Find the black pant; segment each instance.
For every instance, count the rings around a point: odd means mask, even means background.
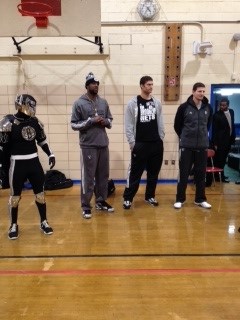
[[[145,193],[145,199],[154,198],[158,177],[161,167],[163,159],[163,143],[161,139],[160,141],[156,142],[136,142],[131,155],[131,161],[128,173],[127,184],[123,196],[124,200],[132,201],[138,190],[142,174],[146,169],[147,175],[147,181]]]
[[[206,187],[210,187],[212,185],[213,179],[213,174],[211,173],[206,173],[205,185]],[[208,157],[207,160],[207,165],[208,167],[212,167],[212,162],[210,157]]]
[[[219,168],[224,169],[224,165],[225,167],[227,157],[230,150],[230,145],[229,145],[224,147],[225,146],[218,147],[215,153],[214,160],[214,165]],[[224,171],[222,171],[221,175],[222,177],[222,181],[224,178]]]
[[[9,179],[11,192],[11,196],[21,196],[22,191],[24,184],[24,182],[28,179],[32,186],[34,194],[36,195],[44,191],[44,185],[45,177],[44,172],[38,157],[26,160],[11,160],[11,163],[9,173]],[[13,223],[17,223],[18,217],[18,210],[19,206],[14,207],[9,203],[9,216],[10,214],[11,226]],[[46,203],[40,203],[35,200],[39,213],[41,222],[46,219]]]
[[[199,203],[205,201],[206,201],[205,190],[205,177],[206,173],[207,155],[207,149],[192,149],[182,148],[178,151],[180,152],[179,159],[179,179],[177,187],[177,191],[176,200],[177,202],[181,202],[183,203],[186,199],[186,190],[189,176],[192,166],[194,167],[193,174],[194,172],[194,179],[196,186],[195,201]]]
[[[11,196],[20,196],[24,185],[24,182],[28,179],[32,186],[34,194],[37,194],[44,191],[44,185],[45,177],[43,169],[38,157],[27,160],[11,160],[11,165],[9,173],[9,177],[11,192]]]

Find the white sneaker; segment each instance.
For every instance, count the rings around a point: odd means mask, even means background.
[[[129,209],[131,208],[132,202],[127,200],[124,200],[123,204],[123,208],[128,210]]]
[[[184,203],[180,202],[176,202],[175,204],[174,202],[174,208],[177,209],[183,208],[182,207]]]
[[[193,203],[201,207],[206,209],[210,209],[211,207],[211,206],[208,202],[204,201],[199,203],[197,202],[195,202]]]

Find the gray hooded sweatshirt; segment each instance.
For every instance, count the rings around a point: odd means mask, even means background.
[[[72,109],[71,121],[71,125],[72,129],[79,132],[79,143],[82,148],[101,148],[109,146],[109,140],[106,132],[106,128],[110,129],[112,126],[112,121],[113,119],[107,101],[98,95],[97,94],[96,101],[90,100],[87,94],[83,94],[78,100],[74,102]],[[96,123],[95,119],[96,115],[100,116],[104,118],[105,124],[104,126]]]
[[[128,103],[125,112],[125,131],[128,143],[129,143],[131,151],[133,148],[135,143],[136,133],[136,127],[138,116],[137,96],[134,96]],[[158,132],[161,139],[163,140],[165,135],[164,126],[163,121],[162,108],[161,104],[159,100],[153,97],[152,96],[155,105],[156,107],[156,113],[158,128]]]

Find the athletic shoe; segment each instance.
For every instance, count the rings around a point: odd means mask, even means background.
[[[159,205],[158,201],[154,198],[151,198],[144,200],[151,205],[154,206],[154,207]]]
[[[182,207],[184,203],[185,202],[181,203],[183,202],[175,202],[174,204],[174,208],[177,209],[183,208]]]
[[[127,200],[124,200],[123,204],[123,208],[126,209],[130,209],[131,208],[132,202]]]
[[[87,210],[84,210],[82,214],[83,216],[83,218],[87,219],[91,219],[92,215],[91,210],[89,209],[85,209]]]
[[[45,221],[42,221],[40,225],[40,229],[45,233],[43,234],[50,235],[53,233],[53,230],[49,225],[47,221],[48,220],[43,220]]]
[[[230,183],[230,180],[229,179],[225,179],[225,178],[221,181],[224,183]]]
[[[210,209],[211,207],[211,205],[205,201],[199,203],[197,202],[195,202],[193,203],[201,207],[206,209]]]
[[[96,209],[99,210],[111,212],[115,211],[114,210],[114,208],[105,201],[98,201],[95,206]]]
[[[10,227],[8,233],[8,238],[12,240],[14,240],[18,238],[18,225],[15,223],[13,223]]]

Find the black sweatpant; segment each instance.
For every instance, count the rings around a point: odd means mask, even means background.
[[[136,142],[131,155],[131,162],[129,168],[127,180],[127,185],[124,191],[123,196],[124,200],[132,201],[138,190],[142,174],[146,169],[147,175],[147,181],[145,193],[145,199],[154,198],[158,177],[161,167],[163,159],[163,141],[161,140],[157,142]]]
[[[194,167],[194,180],[196,185],[195,198],[195,202],[199,203],[205,201],[206,201],[205,190],[205,178],[206,174],[207,154],[207,149],[194,149],[182,148],[178,151],[180,152],[179,157],[179,178],[177,188],[176,202],[181,202],[183,203],[186,199],[186,191],[188,180],[192,167]]]

